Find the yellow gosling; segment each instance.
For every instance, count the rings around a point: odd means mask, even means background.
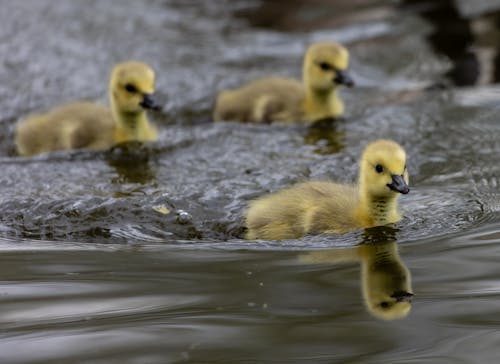
[[[316,251],[301,255],[300,261],[310,263],[326,263],[331,264],[351,262],[361,262],[361,283],[363,299],[368,312],[380,319],[389,320],[404,318],[408,315],[411,309],[411,300],[413,296],[411,285],[411,276],[409,270],[401,259],[395,242],[365,244],[352,248],[323,251]]]
[[[58,150],[66,150],[79,148],[92,149],[101,149],[109,147],[117,143],[128,141],[153,141],[157,139],[157,132],[155,127],[148,121],[145,109],[159,109],[152,97],[154,91],[155,75],[153,70],[145,63],[133,61],[117,64],[112,71],[109,84],[109,94],[111,110],[103,106],[89,102],[78,102],[58,107],[45,114],[31,116],[19,123],[16,130],[15,141],[18,154],[26,156]]]
[[[357,186],[343,185],[325,181],[305,182],[260,198],[250,203],[246,215],[247,239],[268,239],[277,240],[303,237],[306,234],[328,233],[341,234],[356,229],[384,225],[399,221],[401,216],[398,210],[398,195],[408,193],[408,174],[406,168],[406,153],[401,146],[391,140],[379,140],[368,144],[361,157]]]
[[[221,121],[225,120],[247,122],[269,123],[276,122],[286,123],[301,122],[312,122],[322,119],[340,116],[344,110],[344,105],[338,94],[339,85],[353,86],[354,82],[346,71],[348,67],[349,57],[348,51],[340,44],[330,41],[316,43],[310,46],[306,52],[303,64],[303,83],[297,80],[277,77],[273,77],[256,80],[238,89],[222,91],[217,97],[213,114],[214,121]]]

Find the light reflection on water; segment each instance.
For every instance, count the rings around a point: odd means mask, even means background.
[[[353,11],[348,5],[339,16],[324,10],[310,12],[308,17],[294,20],[308,31],[280,32],[291,23],[278,24],[273,30],[249,27],[245,19],[256,5],[247,1],[213,3],[168,1],[124,2],[112,8],[107,0],[78,3],[27,0],[22,2],[3,2],[1,42],[0,103],[0,165],[0,363],[69,362],[73,363],[258,362],[344,362],[495,363],[499,355],[498,308],[499,291],[497,262],[500,246],[498,175],[499,130],[494,86],[443,90],[423,90],[438,83],[451,64],[431,48],[426,39],[433,26],[411,12],[401,13],[391,5],[377,4]],[[407,149],[412,192],[400,199],[405,218],[393,228],[358,231],[342,236],[314,236],[282,242],[242,241],[242,212],[250,199],[301,180],[333,178],[346,182],[356,179],[358,154],[368,141],[381,137],[395,138]],[[99,153],[80,152],[60,153],[25,159],[11,155],[13,122],[30,112],[80,97],[104,100],[106,75],[112,64],[125,58],[140,58],[154,65],[166,113],[151,115],[161,128],[160,142],[139,149],[127,146]],[[347,44],[352,52],[352,71],[359,87],[342,93],[348,107],[345,119],[311,126],[260,126],[210,123],[210,109],[215,91],[269,73],[299,77],[301,52],[310,41],[332,37]],[[380,320],[370,310],[369,277],[366,273],[371,250],[381,251],[392,269],[381,270],[385,281],[414,293],[411,309],[396,320]],[[248,15],[235,19],[233,11]],[[322,23],[319,31],[311,19]]]

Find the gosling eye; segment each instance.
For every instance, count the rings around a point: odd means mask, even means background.
[[[387,308],[389,307],[389,303],[385,301],[384,301],[380,303],[380,306],[383,308]]]
[[[124,87],[128,92],[133,93],[139,92],[138,91],[138,90],[134,85],[130,84],[126,84]]]
[[[333,68],[329,63],[325,62],[321,62],[320,64],[319,62],[319,66],[322,70],[326,71],[329,71],[333,69]]]
[[[375,167],[376,172],[378,173],[382,173],[384,170],[383,166],[379,164],[378,163]]]

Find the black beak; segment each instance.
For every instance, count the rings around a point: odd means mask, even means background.
[[[144,94],[143,97],[143,101],[139,105],[146,109],[157,110],[161,110],[161,106],[154,100],[153,95],[154,94]]]
[[[333,80],[335,83],[344,85],[348,87],[351,87],[355,85],[354,81],[353,80],[349,74],[346,71],[338,70],[337,69],[335,78]]]
[[[392,175],[392,183],[386,185],[392,190],[404,194],[408,194],[410,190],[403,177],[404,176],[398,175]]]
[[[411,300],[414,295],[415,294],[403,291],[396,291],[391,297],[396,299],[397,302],[411,302]]]

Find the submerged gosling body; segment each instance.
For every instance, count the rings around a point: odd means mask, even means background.
[[[292,79],[273,77],[256,80],[238,89],[221,91],[217,97],[213,115],[214,121],[229,120],[233,121],[266,123],[279,122],[287,123],[298,122],[311,122],[322,119],[340,116],[344,110],[344,104],[338,96],[338,85],[352,86],[354,82],[346,72],[349,60],[348,50],[336,42],[319,42],[310,46],[306,52],[303,63],[303,82]]]
[[[146,109],[158,109],[153,99],[155,76],[154,71],[145,63],[133,61],[118,64],[113,68],[109,83],[109,95],[111,110],[104,106],[88,102],[78,102],[58,107],[45,114],[32,116],[20,122],[16,129],[15,141],[18,154],[26,156],[52,151],[82,148],[89,149],[101,149],[109,147],[117,143],[128,141],[152,141],[157,139],[157,129],[147,120]]]
[[[397,204],[399,195],[408,193],[408,174],[406,168],[406,153],[401,146],[391,140],[378,140],[368,145],[362,154],[359,170],[359,178],[357,186],[315,181],[301,183],[251,202],[246,214],[247,239],[271,239],[276,240],[298,238],[310,233],[330,233],[341,234],[356,229],[383,225],[399,221],[401,217]]]

